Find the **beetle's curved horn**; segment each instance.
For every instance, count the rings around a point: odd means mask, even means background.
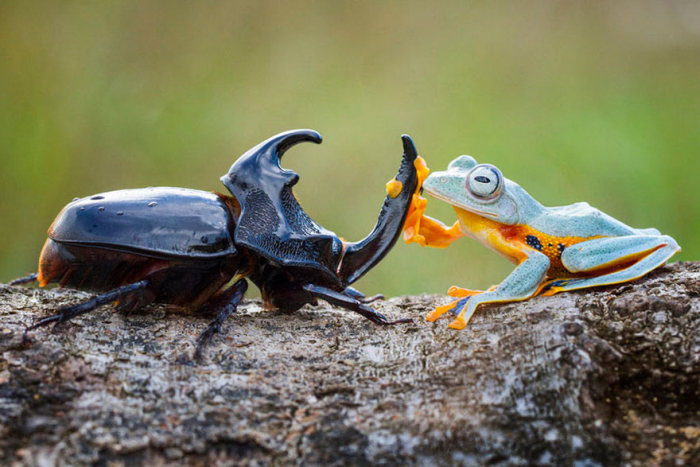
[[[242,195],[235,185],[240,185],[240,190],[245,190],[247,186],[251,185],[273,189],[267,196],[276,199],[283,187],[293,185],[298,182],[299,177],[294,171],[282,169],[280,165],[280,158],[289,148],[301,142],[308,141],[318,144],[322,143],[322,137],[318,132],[308,129],[292,130],[275,135],[250,149],[237,159],[226,174],[220,179],[235,196]]]
[[[396,196],[387,195],[379,215],[378,220],[372,232],[364,239],[355,243],[346,243],[345,253],[339,271],[340,278],[350,284],[357,280],[382,259],[394,244],[401,233],[412,197],[417,185],[417,172],[414,162],[418,156],[414,143],[408,135],[402,135],[404,152],[402,162],[395,179],[402,184],[400,191]]]
[[[322,142],[322,137],[318,132],[308,129],[300,129],[296,130],[292,130],[278,134],[266,140],[249,150],[239,158],[238,162],[244,162],[251,158],[256,158],[258,163],[270,163],[278,165],[283,154],[290,148],[298,143],[307,141],[319,144]]]

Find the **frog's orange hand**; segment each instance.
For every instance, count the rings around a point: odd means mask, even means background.
[[[420,226],[423,215],[427,205],[427,200],[421,194],[422,185],[430,172],[425,161],[422,157],[418,156],[414,162],[417,173],[417,183],[415,191],[412,196],[411,202],[403,228],[404,232],[404,241],[407,243],[418,243],[422,246],[425,246],[425,239],[420,233]]]
[[[451,227],[448,227],[441,222],[430,217],[424,215],[427,204],[427,199],[420,194],[421,187],[430,172],[424,160],[419,156],[414,163],[417,170],[418,178],[418,184],[412,199],[404,226],[404,241],[407,243],[417,243],[422,246],[428,246],[438,248],[444,248],[448,246],[455,240],[463,236],[459,226],[459,222],[455,222]]]
[[[419,231],[418,233],[422,240],[421,246],[427,246],[437,248],[445,248],[457,239],[463,236],[458,221],[454,223],[450,228],[441,222],[428,216],[423,216],[420,220]]]
[[[417,243],[422,246],[426,246],[426,241],[425,236],[421,234],[421,225],[423,218],[423,214],[426,208],[427,200],[418,194],[413,194],[411,203],[407,217],[404,226],[404,243]]]

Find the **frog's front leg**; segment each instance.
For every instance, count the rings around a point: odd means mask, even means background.
[[[452,226],[448,227],[440,221],[425,215],[424,212],[427,204],[427,200],[417,195],[414,195],[404,227],[404,239],[405,243],[417,243],[423,246],[428,246],[436,248],[445,248],[457,239],[464,236],[459,226],[459,222],[455,222]]]
[[[638,278],[663,264],[681,248],[672,237],[665,235],[632,235],[619,237],[606,237],[589,240],[572,245],[565,249],[561,256],[562,263],[566,269],[573,273],[594,273],[601,270],[601,275],[593,277],[555,281],[547,285],[543,291],[543,295],[552,295],[558,292],[630,281]]]
[[[454,329],[463,329],[467,324],[480,304],[487,303],[517,301],[524,300],[534,295],[545,278],[550,266],[550,262],[547,256],[533,249],[523,247],[522,252],[525,258],[501,284],[487,291],[473,295],[452,304],[454,306],[443,310],[441,306],[428,316],[429,320],[437,319],[438,311],[442,314],[447,311],[451,311],[459,316],[448,326]]]

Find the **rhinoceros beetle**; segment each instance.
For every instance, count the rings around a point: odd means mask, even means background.
[[[59,324],[108,303],[117,302],[119,310],[130,311],[153,302],[207,310],[217,316],[197,339],[196,355],[219,330],[224,320],[235,311],[246,290],[248,278],[260,289],[266,307],[292,312],[319,299],[353,311],[382,326],[411,321],[406,319],[391,321],[364,303],[362,294],[350,286],[385,256],[400,234],[417,183],[415,147],[409,136],[403,136],[404,155],[396,179],[402,186],[400,192],[387,195],[373,231],[364,239],[355,243],[347,242],[314,222],[301,207],[291,189],[299,180],[298,173],[280,167],[280,158],[292,146],[305,141],[321,144],[321,136],[313,130],[293,130],[276,135],[254,147],[241,156],[221,179],[233,196],[190,189],[165,187],[113,191],[75,200],[64,207],[52,224],[40,256],[38,273],[16,280],[12,284],[28,283],[35,280],[42,286],[55,282],[62,286],[102,293],[82,303],[57,309],[57,313],[42,319],[27,328],[24,333],[52,323]]]

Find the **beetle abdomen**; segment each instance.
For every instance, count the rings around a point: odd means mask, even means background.
[[[42,249],[39,261],[38,281],[40,286],[44,286],[52,282],[56,282],[61,286],[67,286],[79,289],[100,291],[140,280],[152,272],[168,267],[169,261],[124,252],[107,250],[100,248],[71,245],[64,245],[48,238]]]
[[[208,192],[180,188],[161,187],[113,191],[77,200],[67,205],[59,214],[49,229],[49,237],[59,243],[89,246],[99,246],[120,250],[154,254],[158,256],[198,258],[219,257],[236,253],[230,232],[235,224],[229,208],[219,195]]]
[[[56,281],[59,285],[84,290],[102,292],[145,279],[149,280],[149,288],[156,302],[180,305],[195,306],[199,305],[221,288],[235,273],[239,265],[237,261],[222,261],[215,259],[208,261],[192,261],[149,257],[143,255],[91,246],[82,246],[58,243],[49,238],[43,247],[39,262],[38,280],[41,287]]]

